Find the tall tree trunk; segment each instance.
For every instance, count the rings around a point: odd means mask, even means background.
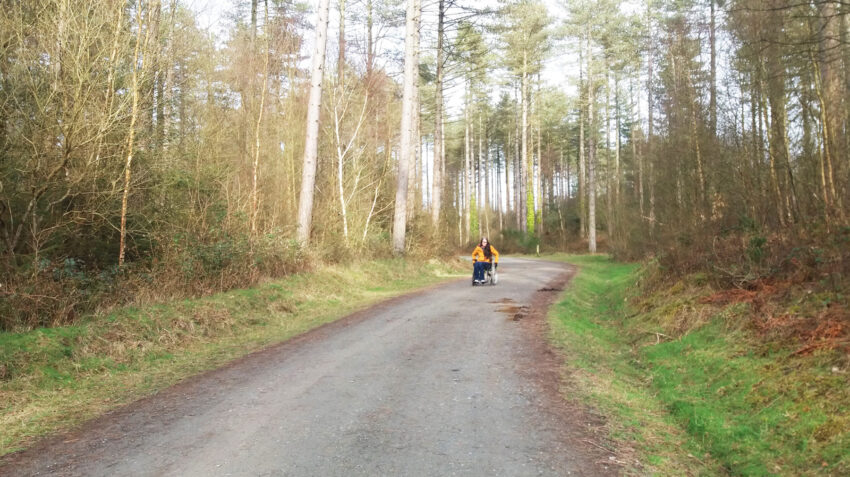
[[[589,131],[587,167],[588,176],[587,181],[588,207],[588,249],[590,253],[596,253],[597,248],[596,237],[596,188],[595,177],[596,155],[596,133],[598,128],[595,122],[594,112],[595,108],[595,86],[593,83],[593,70],[590,66],[588,69],[588,123]]]
[[[757,127],[754,131],[756,146],[756,154],[754,158],[754,169],[759,191],[763,191],[763,196],[765,199],[759,206],[760,210],[760,216],[765,218],[769,215],[767,211],[769,200],[766,198],[770,195],[769,187],[762,179],[762,164],[766,155],[765,148],[765,126],[763,110],[764,106],[763,81],[761,68],[759,66],[755,80],[756,81],[755,98],[756,103],[754,109],[757,114]]]
[[[516,226],[518,230],[524,230],[524,199],[521,195],[523,178],[522,173],[523,168],[520,153],[521,149],[520,118],[520,105],[517,90],[517,84],[514,88],[515,109],[514,112],[514,126],[515,130],[514,139],[514,152],[513,156],[514,160],[513,189],[515,210]]]
[[[338,0],[339,10],[339,20],[338,43],[337,75],[337,85],[344,85],[345,71],[345,52],[346,48],[345,29],[345,16],[346,0]]]
[[[509,130],[506,134],[508,138],[506,148],[504,152],[505,176],[505,194],[504,192],[506,213],[510,213],[513,209],[514,206],[513,201],[513,194],[510,181],[512,172],[511,164],[512,164],[513,153],[515,139]]]
[[[257,33],[257,16],[258,0],[251,0],[251,25],[250,38],[252,46],[255,42]]]
[[[771,180],[775,191],[780,224],[784,226],[790,218],[790,208],[785,207],[786,192],[777,175],[776,168],[788,163],[787,133],[786,128],[787,121],[785,84],[786,80],[786,68],[779,49],[779,32],[784,31],[783,20],[783,12],[775,10],[768,13],[768,20],[765,28],[766,44],[764,48],[765,64],[765,74],[768,100],[770,108],[770,118],[769,147]],[[772,7],[782,7],[786,4],[784,0],[774,0]]]
[[[542,127],[539,106],[536,101],[535,106],[535,112],[537,127],[537,172],[534,176],[534,180],[537,200],[537,210],[535,216],[535,221],[537,225],[537,230],[538,236],[542,239],[544,231],[543,226],[543,214],[544,206],[542,181],[543,183],[543,173],[544,169],[543,164],[541,133]],[[538,78],[538,97],[539,99],[540,86],[539,75]]]
[[[464,168],[463,189],[465,202],[464,203],[464,237],[468,239],[463,242],[468,242],[469,235],[471,227],[472,191],[473,187],[472,182],[471,157],[472,156],[471,145],[469,117],[469,105],[467,99],[467,103],[464,108],[465,139],[464,148]]]
[[[124,185],[123,190],[120,223],[120,233],[118,267],[123,266],[125,260],[126,240],[126,222],[131,179],[131,172],[134,155],[136,124],[139,114],[140,78],[144,65],[139,65],[142,54],[146,51],[151,32],[150,24],[145,28],[142,15],[142,0],[137,0],[136,5],[137,34],[134,52],[131,85],[132,102],[130,122],[127,143],[127,155],[124,168]],[[158,5],[158,0],[154,0],[154,6]],[[141,40],[144,31],[144,42]]]
[[[826,126],[828,122],[824,95],[820,73],[815,70],[815,92],[820,104],[820,115],[821,123],[823,127],[819,128],[819,135],[821,146],[819,149],[819,165],[821,192],[821,197],[823,205],[824,220],[828,229],[830,228],[832,217],[832,202],[834,198],[830,192],[828,177],[828,173],[830,161],[830,150],[828,147],[828,140],[830,136],[830,130]]]
[[[502,176],[501,167],[500,148],[496,146],[496,162],[495,189],[496,195],[495,193],[496,206],[498,210],[499,224],[499,229],[501,232],[504,228],[503,215],[502,199],[501,176]]]
[[[373,25],[373,0],[366,0],[367,20],[366,18],[367,32],[367,36],[366,41],[367,41],[366,64],[366,77],[371,81],[374,64],[375,51],[374,50]]]
[[[322,88],[329,16],[329,0],[321,0],[317,14],[317,36],[312,58],[311,86],[309,95],[307,117],[304,158],[298,217],[297,240],[303,246],[309,242],[311,228],[314,193],[318,154],[319,125],[321,108]]]
[[[442,182],[443,178],[441,172],[444,145],[442,140],[443,122],[443,40],[444,34],[445,0],[438,0],[438,17],[436,63],[435,102],[434,156],[433,167],[433,176],[431,200],[431,215],[432,227],[435,232],[439,232],[438,230],[443,186]]]
[[[844,79],[842,100],[844,100],[844,141],[842,145],[845,156],[843,163],[845,168],[850,167],[847,160],[847,155],[850,150],[850,3],[845,2],[841,2],[841,14],[840,41],[842,52]],[[844,182],[839,184],[839,195],[846,200],[850,183],[850,169],[844,169]],[[841,177],[841,171],[837,171],[838,176]]]
[[[479,188],[481,191],[481,196],[480,207],[483,212],[484,218],[483,229],[489,238],[490,233],[489,228],[489,215],[488,211],[489,205],[488,189],[489,165],[489,154],[485,152],[484,142],[486,131],[483,125],[482,114],[479,108],[478,116],[479,124],[479,133],[478,138],[479,144],[478,148],[479,162]]]
[[[606,58],[605,99],[605,105],[604,109],[605,119],[605,143],[606,147],[605,156],[606,164],[605,173],[606,201],[606,223],[609,242],[614,234],[613,208],[614,206],[612,188],[611,183],[612,179],[611,168],[611,148],[610,127],[611,123],[610,106],[610,78],[608,74],[609,68]]]
[[[442,124],[439,133],[442,145],[440,149],[440,170],[441,182],[444,184],[441,188],[445,194],[445,183],[448,177],[446,171],[446,151],[445,128]]]
[[[261,129],[265,99],[268,83],[270,48],[270,41],[268,32],[266,32],[266,52],[264,60],[263,77],[263,81],[261,89],[260,100],[254,132],[254,139],[252,177],[251,208],[251,217],[250,221],[252,234],[257,233],[257,219],[259,208],[258,177],[259,173],[260,143]],[[265,23],[268,24],[268,4],[266,1],[265,8]]]
[[[533,192],[534,188],[533,179],[533,158],[529,155],[528,140],[528,106],[529,94],[528,90],[527,55],[527,51],[523,51],[522,90],[521,94],[522,98],[522,159],[526,177],[526,229],[527,233],[532,235],[535,233],[534,214],[534,203]]]
[[[647,63],[647,100],[648,110],[647,139],[646,156],[648,163],[648,168],[647,173],[648,177],[649,197],[649,225],[650,237],[654,237],[656,218],[656,213],[655,177],[654,170],[655,166],[654,145],[654,136],[653,131],[654,123],[653,84],[654,44],[652,26],[651,4],[647,2],[647,21],[650,29],[649,40],[649,55]]]
[[[401,122],[400,153],[398,164],[397,184],[393,228],[393,250],[396,255],[403,255],[405,251],[405,243],[407,219],[407,204],[409,167],[412,156],[415,152],[414,140],[415,128],[415,116],[417,108],[415,102],[415,86],[418,76],[418,66],[416,62],[416,37],[418,33],[418,24],[417,0],[407,0],[406,21],[404,81]]]
[[[615,193],[614,207],[615,213],[619,216],[621,209],[621,191],[622,187],[621,168],[621,125],[619,95],[620,91],[619,86],[619,76],[615,76]]]
[[[462,195],[464,185],[462,185],[463,179],[461,176],[462,171],[458,174],[453,174],[455,181],[453,191],[457,198],[456,205],[457,203],[457,212],[458,216],[457,220],[458,230],[458,245],[462,247],[467,242],[464,239],[464,212],[465,208],[464,199]]]
[[[843,148],[843,110],[842,79],[839,73],[841,64],[840,25],[840,20],[836,1],[826,0],[818,3],[820,22],[820,73],[823,99],[824,117],[825,167],[825,173],[830,195],[830,202],[836,213],[838,219],[846,223],[842,197],[839,196],[835,176],[839,175],[839,167],[845,159],[845,152]]]
[[[716,66],[716,36],[715,13],[715,0],[708,0],[710,5],[710,18],[709,31],[710,53],[710,75],[709,80],[710,84],[709,99],[709,126],[711,137],[715,138],[717,134],[717,107]]]
[[[585,95],[586,89],[584,79],[584,57],[589,55],[583,48],[584,42],[580,40],[579,49],[579,126],[578,179],[579,211],[580,238],[587,237],[586,186],[585,121]]]
[[[151,32],[149,42],[156,46],[145,54],[144,62],[148,63],[152,79],[146,86],[146,90],[141,98],[143,103],[140,109],[148,111],[151,115],[149,118],[147,135],[151,148],[158,156],[162,156],[161,148],[164,136],[161,128],[164,118],[163,100],[164,96],[164,75],[163,67],[166,61],[160,43],[160,24],[162,13],[162,2],[158,1],[151,5],[152,10],[149,21]]]
[[[570,166],[570,159],[568,155],[564,162],[567,169],[567,178],[566,176],[567,181],[564,185],[565,192],[565,196],[567,200],[567,204],[573,197],[573,178],[569,176],[571,175]]]
[[[415,0],[416,3],[414,7],[416,16],[415,18],[416,32],[414,36],[413,55],[413,95],[412,128],[411,141],[412,153],[410,157],[408,184],[407,215],[408,219],[412,218],[418,211],[421,187],[421,173],[419,166],[421,159],[420,109],[419,90],[419,55],[420,35],[419,30],[420,26],[421,6],[420,0]]]
[[[777,146],[775,145],[778,140],[775,137],[774,125],[771,125],[768,135],[769,153],[768,152],[770,180],[775,198],[775,204],[779,224],[784,228],[786,224],[782,198],[782,191],[779,182],[778,176],[776,169]],[[762,105],[763,121],[768,124],[767,111],[767,107]]]
[[[705,175],[705,169],[703,163],[703,157],[700,145],[697,123],[695,98],[689,98],[690,116],[690,138],[693,144],[695,158],[697,166],[698,192],[699,196],[697,201],[698,207],[697,216],[702,220],[706,220],[707,216],[707,189]]]
[[[750,79],[751,85],[749,110],[750,114],[751,146],[751,152],[748,166],[750,173],[750,179],[754,186],[754,190],[759,192],[755,194],[748,198],[753,220],[758,224],[761,216],[761,203],[755,202],[762,191],[759,172],[759,165],[761,158],[761,137],[759,132],[760,118],[758,111],[758,104],[761,102],[757,99],[759,82],[755,79],[756,73],[750,73]]]

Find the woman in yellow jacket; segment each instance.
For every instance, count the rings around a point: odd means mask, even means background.
[[[491,245],[486,237],[484,237],[473,251],[472,256],[474,267],[474,273],[473,280],[478,283],[484,282],[484,271],[490,269],[491,265],[497,267],[499,254],[497,250]]]

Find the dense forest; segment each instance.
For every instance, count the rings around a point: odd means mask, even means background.
[[[341,262],[364,256],[453,254],[486,235],[503,251],[569,250],[606,251],[627,259],[652,257],[671,274],[702,270],[721,283],[745,288],[769,274],[781,273],[807,280],[839,280],[850,269],[850,133],[850,6],[839,1],[739,0],[579,0],[548,4],[533,0],[481,3],[458,0],[342,0],[313,4],[276,0],[233,0],[219,30],[202,27],[190,2],[175,0],[6,0],[0,16],[0,330],[16,330],[67,323],[92,310],[135,301],[208,293],[298,271],[316,261]]]

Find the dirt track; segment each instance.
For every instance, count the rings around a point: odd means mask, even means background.
[[[500,284],[494,287],[471,287],[468,280],[454,282],[390,301],[188,381],[94,421],[74,433],[47,440],[32,449],[0,460],[0,475],[153,475],[186,476],[231,475],[341,476],[362,475],[436,476],[455,475],[609,475],[617,471],[604,465],[609,455],[592,443],[588,428],[594,426],[586,413],[559,398],[559,359],[545,344],[543,311],[574,271],[564,264],[506,259],[500,265]]]

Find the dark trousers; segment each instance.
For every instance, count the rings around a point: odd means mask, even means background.
[[[490,270],[492,264],[485,262],[474,262],[474,279],[484,281],[484,270]]]

